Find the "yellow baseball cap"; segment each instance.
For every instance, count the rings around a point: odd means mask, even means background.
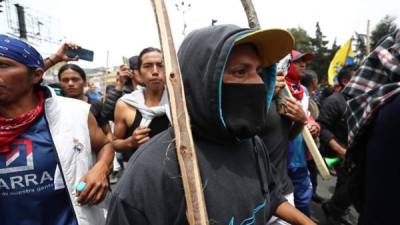
[[[245,34],[241,36],[235,41],[235,45],[250,43],[254,44],[257,48],[262,59],[263,66],[267,67],[275,63],[279,62],[279,60],[290,54],[291,50],[294,49],[294,39],[291,33],[285,30],[281,29],[265,29],[263,30],[259,30],[249,33]]]

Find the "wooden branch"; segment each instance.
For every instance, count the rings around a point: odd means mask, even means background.
[[[311,154],[316,165],[320,175],[325,180],[331,179],[332,177],[323,158],[320,153],[318,148],[315,143],[313,138],[307,127],[303,127],[302,133],[303,137],[308,149]]]
[[[246,13],[246,14],[248,21],[249,27],[253,29],[261,29],[261,28],[256,11],[253,5],[252,0],[241,0],[242,5]]]
[[[200,175],[190,124],[190,120],[186,105],[183,83],[171,32],[167,11],[163,0],[152,0],[158,27],[159,35],[164,61],[166,77],[166,81],[172,118],[172,124],[175,135],[175,141],[177,154],[185,195],[187,211],[187,218],[190,225],[208,225],[208,219]]]

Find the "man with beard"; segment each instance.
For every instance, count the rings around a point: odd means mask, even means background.
[[[221,25],[208,27],[194,31],[185,38],[179,50],[178,56],[181,69],[194,143],[204,190],[205,201],[210,224],[250,224],[265,225],[273,213],[292,224],[314,224],[313,222],[288,203],[281,194],[272,174],[267,152],[261,139],[256,136],[260,131],[265,121],[266,111],[269,106],[274,90],[276,72],[274,64],[281,58],[288,54],[293,46],[293,38],[287,31],[276,29],[255,32],[249,29],[243,29],[233,25]],[[185,199],[175,146],[173,129],[169,128],[152,139],[134,154],[114,193],[107,220],[107,224],[150,224],[154,225],[169,224],[187,224]]]

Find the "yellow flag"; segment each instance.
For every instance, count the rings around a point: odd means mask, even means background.
[[[354,54],[352,48],[352,39],[349,39],[336,53],[329,66],[328,73],[328,81],[330,85],[334,85],[334,78],[338,73],[343,66],[345,65],[354,64]]]

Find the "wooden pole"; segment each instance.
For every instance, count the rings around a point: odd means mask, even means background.
[[[329,170],[324,160],[321,155],[317,146],[311,134],[306,126],[302,129],[302,133],[303,137],[308,149],[310,152],[313,158],[319,172],[319,173],[323,179],[330,179],[331,177]],[[259,24],[257,15],[251,0],[241,0],[243,6],[245,10],[248,20],[250,28],[256,29],[260,29],[260,24]],[[292,98],[293,98],[287,85],[285,85],[285,89],[284,90],[288,93],[286,94]]]
[[[183,83],[175,49],[167,11],[163,0],[152,0],[154,10],[157,22],[161,46],[163,53],[166,77],[166,81],[172,118],[172,125],[174,130],[177,155],[184,189],[187,210],[186,212],[188,221],[190,225],[208,225],[208,219],[201,180],[191,129],[189,116],[186,105]]]
[[[307,147],[313,158],[318,170],[321,177],[325,180],[331,179],[332,177],[326,164],[323,158],[320,153],[318,148],[309,130],[305,125],[302,131],[302,135]],[[285,91],[287,96],[289,96],[294,99],[287,85],[285,85],[284,89],[281,91]]]
[[[370,20],[367,20],[367,24],[366,37],[366,52],[368,56],[370,52]]]
[[[332,177],[326,164],[323,158],[320,153],[318,148],[309,130],[305,125],[302,131],[303,138],[309,151],[313,158],[318,170],[321,177],[325,180],[332,178]],[[285,93],[280,93],[284,96],[288,96],[293,99],[294,99],[287,85],[285,85],[284,89],[280,90],[284,92]]]
[[[252,0],[241,0],[242,5],[246,13],[247,19],[248,19],[249,27],[255,29],[261,29],[259,21],[254,6],[252,2]]]

